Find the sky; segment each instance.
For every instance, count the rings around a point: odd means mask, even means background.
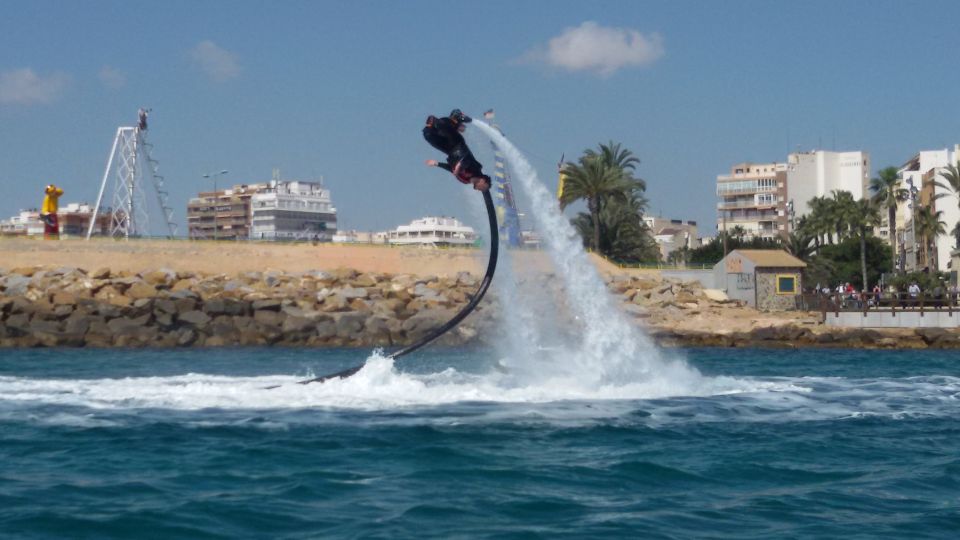
[[[593,1],[263,1],[1,1],[0,27],[0,219],[40,204],[45,184],[55,182],[66,190],[61,203],[95,201],[117,126],[134,124],[138,107],[152,108],[148,133],[183,234],[186,200],[212,185],[202,175],[226,169],[219,185],[267,181],[278,168],[283,179],[322,180],[332,193],[341,229],[385,230],[427,215],[455,216],[471,222],[481,199],[441,170],[424,166],[425,159],[442,157],[422,140],[423,118],[459,108],[477,117],[492,107],[504,132],[527,156],[552,190],[560,157],[570,160],[606,141],[619,142],[642,160],[636,174],[647,181],[648,214],[699,222],[702,236],[715,235],[715,180],[735,163],[784,161],[790,151],[819,149],[870,152],[873,170],[903,163],[919,150],[943,148],[960,142],[957,54],[960,49],[960,3],[951,1]],[[480,135],[468,133],[468,140],[488,170],[494,165]],[[160,214],[150,215],[157,235]]]

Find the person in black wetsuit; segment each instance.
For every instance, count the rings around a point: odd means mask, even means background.
[[[430,145],[447,155],[446,161],[426,160],[427,165],[440,167],[449,171],[462,183],[473,185],[474,189],[482,191],[488,190],[491,184],[490,177],[482,173],[482,165],[477,161],[468,147],[461,133],[466,129],[465,124],[471,122],[471,118],[462,113],[459,109],[454,109],[448,117],[438,118],[432,115],[428,117],[423,132],[424,138]]]

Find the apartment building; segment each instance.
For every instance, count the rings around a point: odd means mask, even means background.
[[[795,218],[810,213],[808,202],[815,197],[831,197],[834,190],[851,192],[855,200],[870,196],[869,189],[870,174],[869,155],[863,151],[837,152],[820,150],[816,151],[789,154],[786,169],[786,194],[787,202],[792,201]]]
[[[235,185],[231,188],[216,191],[202,192],[187,202],[188,237],[192,239],[236,240],[249,238],[251,229],[251,199],[253,195],[269,188],[269,183]]]
[[[784,163],[757,163],[745,162],[732,166],[729,174],[717,176],[718,217],[717,224],[717,231],[729,230],[737,226],[746,231],[747,236],[772,239],[786,233],[788,220],[786,204],[786,195],[787,169]]]
[[[270,240],[309,240],[329,242],[337,232],[337,211],[332,203],[330,190],[324,188],[321,183],[297,181],[271,181],[265,189],[259,191],[252,196],[250,209],[252,214],[250,238]]]
[[[928,253],[921,239],[914,229],[912,216],[915,208],[927,206],[934,212],[942,211],[941,220],[946,224],[947,234],[938,236],[936,243],[937,260],[935,265],[939,271],[958,270],[952,267],[950,255],[954,248],[955,238],[950,232],[955,224],[960,220],[960,207],[958,207],[956,195],[940,176],[946,166],[957,163],[960,158],[960,145],[955,145],[951,148],[919,152],[900,167],[899,174],[901,180],[900,187],[912,193],[911,197],[899,204],[896,214],[895,234],[899,265],[903,269],[910,271],[932,266],[932,253]],[[889,232],[888,215],[884,212],[882,216],[883,222],[880,233],[885,235]]]
[[[729,230],[738,225],[746,231],[747,236],[771,239],[788,234],[794,226],[796,218],[810,213],[809,202],[813,197],[832,196],[833,191],[849,191],[856,200],[869,195],[869,155],[864,152],[837,152],[818,150],[820,151],[789,153],[786,163],[742,163],[732,166],[730,174],[717,176],[718,216],[718,230]]]

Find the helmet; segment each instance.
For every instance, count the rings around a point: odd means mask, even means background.
[[[467,123],[471,122],[471,118],[467,116],[459,109],[453,109],[450,114],[450,118],[457,122]]]

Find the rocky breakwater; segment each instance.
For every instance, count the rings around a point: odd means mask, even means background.
[[[139,273],[81,269],[29,267],[0,272],[0,346],[11,347],[59,346],[88,347],[155,347],[257,345],[310,346],[390,346],[411,344],[452,317],[469,299],[478,285],[478,277],[463,272],[452,278],[362,273],[347,269],[293,273],[275,271],[249,272],[233,276],[174,271],[163,269]],[[451,346],[479,340],[494,323],[492,314],[496,312],[496,298],[492,293],[455,329],[438,340]]]

